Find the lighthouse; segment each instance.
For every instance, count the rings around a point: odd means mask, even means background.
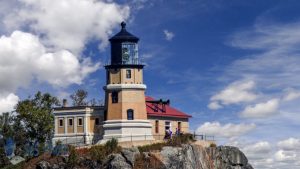
[[[145,95],[146,86],[143,81],[143,70],[144,66],[140,61],[138,53],[138,44],[139,38],[133,35],[126,30],[126,22],[121,22],[121,31],[111,38],[109,39],[111,46],[111,60],[109,64],[105,66],[106,72],[106,85],[104,86],[105,96],[105,108],[103,128],[104,132],[102,143],[114,137],[120,141],[145,140],[153,140],[152,131],[152,125],[147,118]]]

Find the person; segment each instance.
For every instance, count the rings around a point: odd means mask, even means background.
[[[169,129],[170,139],[172,138],[172,133],[171,129]]]
[[[180,133],[177,127],[176,130],[176,134],[175,132],[176,136],[179,136]]]

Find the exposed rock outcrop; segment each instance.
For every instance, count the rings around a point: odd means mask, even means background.
[[[134,148],[124,148],[121,152],[121,153],[128,163],[133,167],[134,165],[134,163],[137,157],[140,153],[137,147],[132,147]]]
[[[109,156],[107,161],[105,163],[104,168],[111,169],[132,169],[132,167],[121,154],[113,154]]]
[[[245,155],[239,149],[235,147],[225,146],[213,147],[205,148],[201,146],[193,144],[185,144],[180,147],[173,147],[167,146],[162,148],[160,152],[151,153],[145,152],[141,154],[137,148],[127,148],[122,150],[120,154],[112,154],[107,157],[103,162],[99,163],[90,159],[83,157],[79,158],[76,168],[81,168],[81,167],[93,169],[99,168],[110,169],[131,169],[135,168],[168,169],[253,169]],[[47,161],[42,161],[37,164],[36,168],[47,169],[61,169],[66,168],[65,162],[50,165]]]
[[[185,169],[252,169],[252,166],[248,162],[247,158],[239,149],[235,147],[225,146],[205,148],[195,145],[184,145],[181,147],[164,147],[161,153],[162,157],[162,161],[167,168],[174,169],[180,168]]]

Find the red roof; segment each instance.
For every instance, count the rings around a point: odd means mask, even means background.
[[[148,117],[149,116],[153,116],[170,117],[184,118],[188,118],[193,117],[176,109],[172,107],[170,107],[170,105],[165,104],[165,110],[163,110],[163,108],[162,104],[158,104],[146,102],[146,108]],[[154,101],[155,99],[151,97],[147,96],[146,97],[146,101]]]

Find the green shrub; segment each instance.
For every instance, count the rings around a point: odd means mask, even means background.
[[[106,145],[96,145],[91,147],[89,151],[89,153],[91,157],[93,160],[97,160],[99,162],[103,161],[107,156],[113,153],[117,153],[121,152],[121,148],[122,147],[118,146],[118,140],[114,138],[111,138],[113,139],[107,141],[105,144]]]
[[[69,155],[67,163],[68,168],[72,168],[77,164],[77,160],[78,158],[76,150],[74,146],[69,145]]]
[[[216,147],[218,146],[214,143],[210,143],[210,146],[208,147]]]
[[[107,154],[105,147],[102,145],[94,145],[96,146],[92,146],[89,150],[89,153],[92,159],[98,161],[103,161],[106,156],[106,152]]]
[[[10,164],[9,160],[6,156],[5,151],[3,147],[0,147],[0,168],[4,168],[3,167]]]
[[[107,152],[107,156],[108,155],[112,153],[116,153],[120,152],[121,149],[118,145],[118,140],[114,138],[112,138],[112,139],[106,142],[104,146]]]
[[[166,143],[155,143],[153,144],[141,146],[138,146],[139,151],[142,152],[148,152],[158,150],[156,151],[161,151],[163,147],[167,145]]]
[[[61,145],[63,143],[61,142],[63,141],[59,140],[57,141],[56,142],[56,146]]]
[[[193,135],[188,133],[184,134],[182,134],[177,136],[173,136],[171,139],[167,140],[167,145],[170,146],[181,146],[181,144],[186,144],[192,142],[194,142],[195,141]]]

